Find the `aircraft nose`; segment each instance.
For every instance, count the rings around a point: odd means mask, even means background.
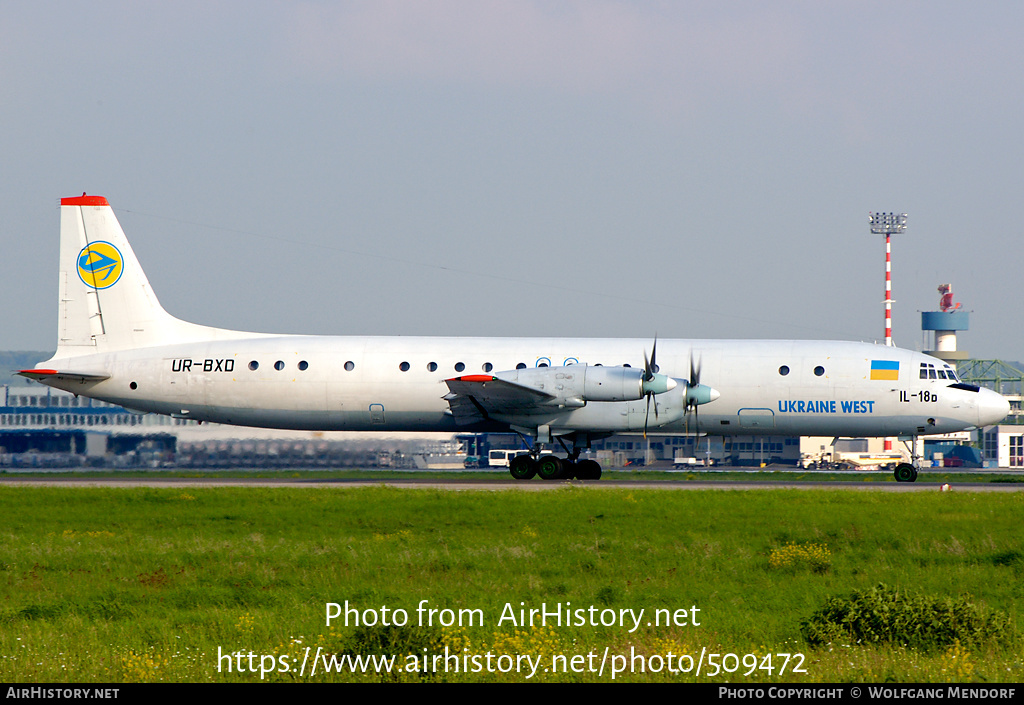
[[[1008,400],[1000,394],[992,390],[982,388],[979,393],[980,395],[978,403],[979,426],[986,426],[998,424],[1001,421],[1008,415],[1010,408]]]

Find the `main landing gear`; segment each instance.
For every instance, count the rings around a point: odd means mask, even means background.
[[[586,480],[599,480],[602,473],[600,464],[591,459],[578,460],[583,446],[576,443],[581,441],[585,445],[589,445],[587,439],[574,439],[571,450],[560,437],[559,442],[568,455],[565,459],[549,454],[540,455],[540,445],[536,443],[530,454],[516,455],[510,462],[510,473],[516,480],[528,480],[538,475],[543,480],[573,479]]]
[[[538,475],[543,480],[575,479],[584,480],[596,480],[600,479],[602,471],[600,464],[593,460],[587,459],[580,461],[569,458],[560,458],[553,455],[543,455],[538,459],[525,454],[514,457],[510,462],[510,473],[516,480],[528,480]]]

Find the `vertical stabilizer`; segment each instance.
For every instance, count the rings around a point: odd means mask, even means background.
[[[153,291],[106,198],[84,195],[61,200],[58,345],[54,359],[196,340],[239,337],[243,334],[191,324],[172,317],[163,309]]]

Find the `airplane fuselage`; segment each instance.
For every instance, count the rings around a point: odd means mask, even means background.
[[[468,430],[456,423],[445,400],[447,378],[525,368],[590,365],[643,367],[642,353],[651,341],[619,339],[262,336],[257,338],[170,345],[76,358],[75,369],[104,371],[110,378],[97,382],[48,382],[55,386],[134,409],[217,423],[292,429],[408,432]],[[696,420],[688,414],[667,424],[650,424],[661,433],[701,432],[716,435],[788,435],[891,436],[949,432],[990,423],[1003,402],[980,391],[955,387],[954,379],[921,378],[922,363],[943,369],[942,362],[920,353],[872,344],[838,341],[713,340],[659,340],[659,368],[669,376],[685,377],[692,358],[700,360],[705,380],[712,380],[721,397],[699,409]],[[591,402],[580,408],[552,408],[545,419],[553,429],[642,430],[646,404],[644,399],[619,402]]]

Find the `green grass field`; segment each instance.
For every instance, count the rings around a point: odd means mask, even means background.
[[[835,640],[812,647],[800,627],[830,599],[883,584],[923,598],[968,597],[971,610],[1001,618],[1019,635],[1024,591],[1024,497],[1017,493],[883,493],[805,490],[670,492],[573,486],[550,492],[465,492],[379,488],[293,488],[68,489],[0,486],[0,680],[17,682],[258,681],[260,665],[274,664],[265,680],[610,681],[615,658],[622,667],[615,680],[843,682],[1024,681],[1024,661],[1018,636],[996,638],[976,625],[930,647]],[[528,679],[525,672],[415,672],[405,659],[445,653],[491,656],[498,667],[500,654],[533,654],[541,665]],[[506,608],[541,608],[590,609],[599,617],[644,609],[641,626],[536,625],[497,623]],[[406,668],[400,673],[298,673],[304,655],[391,652]],[[347,602],[361,611],[406,610],[410,625],[404,628],[325,626],[325,604]],[[484,624],[416,627],[420,601],[434,609],[482,615]],[[687,610],[687,625],[648,625],[657,610]],[[720,654],[717,676],[705,657],[701,676],[678,657]],[[254,654],[241,674],[228,653]],[[544,667],[574,663],[581,669],[555,673]],[[668,653],[685,672],[669,673]],[[943,619],[915,612],[921,623]],[[587,669],[604,657],[601,674]]]

